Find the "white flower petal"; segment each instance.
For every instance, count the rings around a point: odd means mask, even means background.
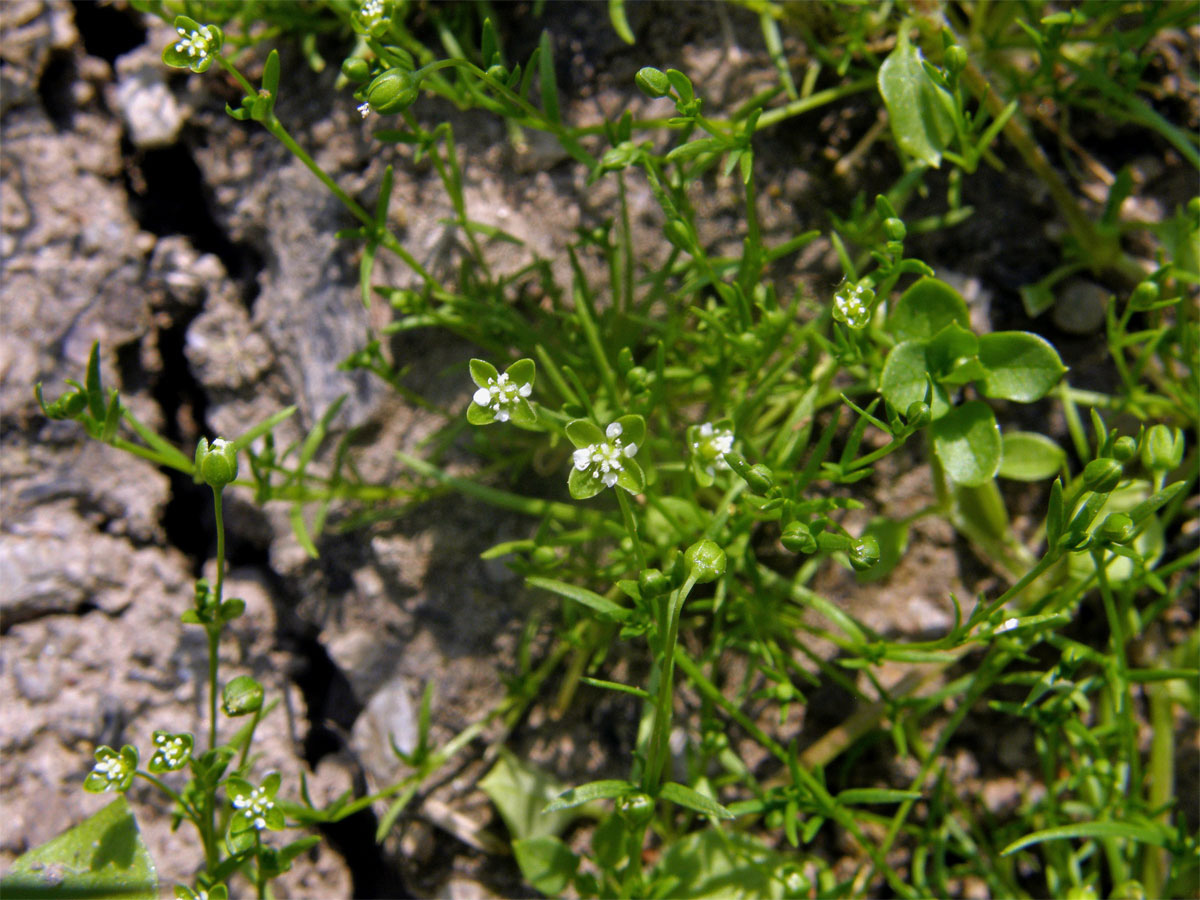
[[[607,426],[605,434],[610,439],[618,438],[623,433],[623,428],[619,422],[613,422]]]
[[[612,487],[616,484],[618,476],[616,471],[608,471],[602,477],[603,483],[608,487]]]
[[[487,388],[479,388],[474,394],[472,399],[477,405],[484,406],[489,406],[492,400],[492,396],[490,392]]]
[[[581,471],[586,470],[590,465],[592,461],[592,448],[591,446],[575,450],[573,456],[574,467]]]
[[[637,445],[632,443],[625,447],[624,447],[622,451],[625,457],[631,458],[637,453],[638,447]]]

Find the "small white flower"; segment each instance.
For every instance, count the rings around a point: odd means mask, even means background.
[[[502,373],[496,378],[488,378],[488,386],[478,388],[472,398],[476,404],[493,410],[496,421],[507,422],[510,418],[510,409],[522,399],[527,398],[532,393],[532,385],[528,383],[519,385],[512,381],[507,373]]]
[[[360,16],[369,27],[382,18],[384,14],[384,0],[366,0],[360,8]]]
[[[580,471],[592,470],[592,474],[601,480],[606,487],[612,487],[617,483],[618,475],[623,470],[622,459],[631,458],[637,453],[638,447],[635,443],[623,444],[620,439],[623,429],[619,423],[613,422],[607,426],[605,433],[608,441],[604,443],[596,443],[574,451],[573,458],[574,467]]]
[[[1016,629],[1020,624],[1020,620],[1014,617],[1006,620],[998,627],[995,629],[994,634],[1001,634]]]
[[[731,429],[716,429],[713,423],[707,422],[700,426],[698,431],[700,439],[692,442],[692,451],[703,462],[707,463],[706,468],[709,475],[714,475],[717,470],[726,470],[730,468],[725,456],[732,451],[734,440],[734,435]]]
[[[93,768],[94,773],[104,778],[106,782],[104,790],[109,792],[116,789],[130,776],[130,768],[122,755],[115,754],[100,761],[96,762]]]
[[[369,103],[364,102],[357,107],[357,110],[362,118],[365,119],[369,116],[371,109]]]
[[[178,52],[187,54],[190,58],[202,61],[207,58],[212,49],[214,36],[208,25],[200,25],[196,30],[188,31],[182,27],[177,27],[176,30],[181,39],[174,45],[174,49]]]
[[[870,312],[870,305],[874,298],[874,290],[860,282],[852,285],[843,284],[835,294],[834,303],[835,318],[843,322],[853,329],[860,329],[868,323]]]

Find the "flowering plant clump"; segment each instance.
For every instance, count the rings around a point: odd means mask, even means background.
[[[139,758],[136,748],[131,745],[125,745],[119,753],[108,746],[100,746],[95,752],[96,763],[84,782],[84,790],[95,793],[118,791],[123,792],[128,789],[137,770]]]
[[[148,764],[148,770],[152,773],[175,771],[184,767],[191,756],[194,740],[192,735],[188,733],[177,734],[161,731],[155,731],[152,738],[155,750]]]
[[[533,359],[524,358],[514,363],[501,375],[490,363],[474,358],[469,363],[471,376],[477,387],[467,414],[468,421],[476,425],[510,421],[522,427],[534,427],[537,422],[537,415],[527,398],[531,395],[536,371]]]
[[[687,440],[691,457],[692,473],[701,486],[711,485],[717,472],[731,469],[726,456],[733,451],[734,435],[731,421],[724,419],[717,422],[707,422],[697,426],[690,426],[687,431]]]
[[[183,15],[176,17],[174,24],[179,39],[165,48],[162,55],[163,62],[167,65],[176,68],[187,68],[196,73],[202,73],[208,69],[223,46],[224,34],[217,25],[202,25],[188,17]]]
[[[605,488],[619,486],[631,493],[638,493],[645,488],[645,477],[641,468],[633,459],[645,437],[645,424],[642,416],[626,415],[609,424],[603,432],[591,421],[577,418],[566,425],[566,435],[577,448],[573,455],[573,464],[568,483],[571,496],[576,499],[584,499],[594,496]]]

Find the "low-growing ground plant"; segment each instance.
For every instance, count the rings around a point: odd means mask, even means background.
[[[48,418],[77,420],[90,436],[211,487],[217,524],[217,571],[180,610],[183,627],[203,628],[210,653],[207,734],[154,732],[125,747],[100,747],[84,790],[124,792],[136,777],[156,785],[197,840],[197,876],[176,897],[268,896],[271,881],[319,837],[277,844],[275,831],[336,821],[385,799],[381,840],[431,777],[485,732],[483,720],[440,746],[430,740],[435,695],[425,693],[416,749],[397,753],[408,774],[380,792],[314,807],[306,787],[253,769],[254,728],[272,703],[253,679],[221,680],[216,647],[245,604],[224,594],[224,491],[291,506],[297,536],[312,555],[334,509],[346,528],[451,490],[529,517],[529,536],[493,547],[534,590],[559,600],[556,640],[542,659],[524,645],[495,718],[514,725],[553,678],[563,704],[583,685],[612,692],[641,715],[625,777],[558,786],[529,762],[505,752],[482,784],[504,820],[522,877],[540,894],[592,897],[962,895],[970,883],[989,896],[1195,896],[1200,844],[1174,793],[1178,735],[1196,725],[1199,643],[1194,606],[1200,550],[1180,530],[1195,509],[1200,198],[1184,198],[1158,222],[1132,222],[1121,211],[1133,183],[1122,170],[1097,217],[1050,162],[1027,112],[1049,103],[1135,126],[1187,168],[1200,168],[1197,140],[1144,97],[1156,35],[1195,26],[1196,4],[734,4],[758,17],[777,83],[725,110],[712,109],[686,73],[651,58],[635,77],[653,117],[622,116],[585,128],[564,117],[550,32],[527,59],[510,58],[488,4],[439,6],[377,0],[286,5],[135,1],[176,29],[162,62],[238,83],[245,96],[228,114],[277,138],[360,223],[342,236],[361,251],[361,303],[387,305],[393,316],[343,365],[369,371],[411,398],[388,337],[419,329],[451,334],[479,348],[461,370],[465,405],[418,455],[398,454],[411,476],[403,484],[368,484],[348,465],[318,466],[339,402],[294,446],[279,448],[273,431],[293,410],[185,453],[146,427],[100,378],[100,347],[72,392],[42,403]],[[1115,377],[1109,393],[1077,388],[1057,346],[1032,330],[980,330],[959,290],[910,249],[912,238],[990,213],[963,205],[963,182],[1003,158],[1038,177],[1066,226],[1059,267],[1022,291],[1028,317],[1045,313],[1063,279],[1085,270],[1111,287],[1103,338]],[[402,144],[433,166],[452,205],[462,259],[449,275],[425,267],[388,224],[394,171],[386,169],[373,209],[351,198],[291,136],[274,109],[287,84],[274,43],[295,40],[318,62],[317,34],[343,40],[342,82],[383,144]],[[515,142],[530,130],[549,134],[592,183],[615,183],[614,209],[567,242],[565,268],[537,256],[506,274],[489,264],[494,246],[520,240],[471,217],[453,127],[418,118],[439,101],[503,117]],[[758,223],[756,141],[779,122],[858,96],[880,102],[888,122],[856,151],[899,156],[896,183],[829,215],[829,228],[769,241]],[[914,522],[941,517],[999,577],[1002,588],[952,603],[953,627],[919,642],[880,634],[813,586],[823,568],[847,568],[863,583],[884,579],[904,556]],[[984,711],[1030,729],[1040,785],[1000,820],[958,792],[946,750],[969,717]],[[881,460],[902,450],[928,463],[935,492],[915,514],[880,509],[865,529],[850,526]],[[774,727],[822,681],[840,686],[858,705],[843,727],[806,749]],[[705,244],[691,185],[732,185],[743,208],[741,254],[722,257]],[[845,278],[824,293],[781,284],[776,267],[821,236],[833,244]],[[908,783],[847,785],[830,767],[870,745],[892,754]],[[661,217],[659,246],[637,242],[626,192],[635,181],[648,185]],[[6,878],[14,894],[75,851],[60,839],[19,862]],[[153,897],[152,870],[131,850],[127,870],[79,874],[81,890],[108,876]],[[1017,530],[1002,483],[1027,482],[1037,496],[1033,525]],[[1010,425],[1018,403],[1063,416],[1060,435]],[[136,844],[127,808],[120,804],[74,836],[78,843],[116,825]],[[456,442],[479,453],[478,476],[449,473],[443,455]],[[832,867],[820,836],[834,833],[857,848],[853,870]],[[412,271],[411,284],[378,283],[375,261],[391,253]],[[643,681],[617,681],[608,664],[616,656],[642,660]],[[625,3],[609,0],[611,28],[634,44]],[[1124,238],[1137,230],[1153,239],[1154,258],[1133,256]],[[1187,626],[1165,638],[1164,617],[1183,607]],[[1088,641],[1070,627],[1084,616],[1100,619]],[[939,211],[927,211],[935,183],[947,189]],[[547,479],[496,478],[536,467]],[[804,48],[803,72],[784,48]]]

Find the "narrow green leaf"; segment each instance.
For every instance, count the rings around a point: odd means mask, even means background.
[[[631,611],[596,593],[581,587],[541,576],[529,576],[526,580],[527,585],[544,589],[592,609],[604,617],[618,621],[625,621],[630,617]]]
[[[661,798],[699,813],[722,819],[734,819],[733,813],[713,799],[702,794],[687,786],[674,782],[669,782],[662,785],[658,793]]]
[[[635,37],[626,17],[625,0],[608,0],[608,11],[611,23],[615,32],[626,44],[633,45],[635,41]]]
[[[616,779],[596,781],[568,789],[562,793],[545,807],[546,812],[570,809],[598,800],[614,799],[637,789],[636,785],[624,780]]]
[[[1161,827],[1137,823],[1106,821],[1094,821],[1056,827],[1037,831],[1009,844],[1001,852],[1001,856],[1008,856],[1026,847],[1047,841],[1079,838],[1088,839],[1106,839],[1113,838],[1130,840],[1161,847],[1166,846],[1167,838]]]
[[[891,789],[871,789],[849,789],[838,793],[835,798],[842,805],[885,804],[900,803],[908,800],[920,800],[923,795],[917,791],[911,791]]]
[[[539,43],[539,74],[542,109],[547,119],[556,125],[561,121],[557,95],[558,91],[554,66],[552,41],[548,31],[543,31]]]
[[[87,365],[86,380],[86,387],[89,410],[94,420],[98,423],[104,422],[106,414],[106,406],[103,392],[100,369],[99,342],[93,342]]]
[[[291,505],[289,517],[292,528],[298,542],[312,560],[320,557],[303,517],[303,506],[299,501]]]

